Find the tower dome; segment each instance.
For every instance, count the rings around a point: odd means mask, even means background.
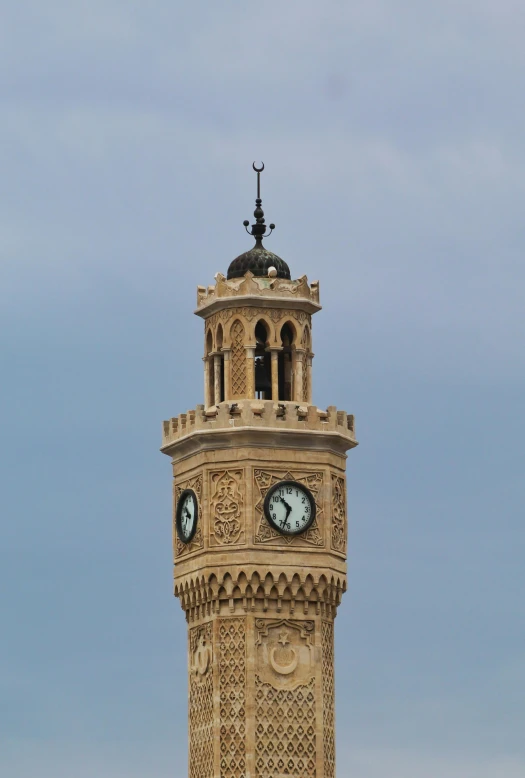
[[[258,241],[253,248],[245,252],[232,261],[228,269],[227,280],[242,277],[249,271],[255,276],[267,276],[270,268],[275,267],[277,271],[277,277],[290,280],[291,278],[289,267],[286,262],[274,253],[269,251],[262,245],[262,241]]]

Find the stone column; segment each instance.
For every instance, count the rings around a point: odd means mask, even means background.
[[[247,388],[246,393],[248,399],[255,399],[255,372],[254,374],[255,367],[254,363],[255,355],[255,347],[248,346],[246,349],[246,384]]]
[[[220,353],[214,353],[213,357],[214,361],[214,401],[217,406],[221,401],[221,357]]]
[[[227,401],[231,399],[231,363],[230,358],[231,352],[231,348],[224,348],[223,346],[222,351],[224,362],[224,400]]]
[[[271,348],[271,372],[272,394],[272,400],[276,403],[279,399],[279,393],[278,366],[279,352],[283,349],[279,348]]]
[[[294,388],[294,401],[300,403],[304,402],[307,398],[303,398],[303,374],[305,351],[299,348],[295,348],[295,355]]]
[[[209,384],[209,365],[208,356],[203,357],[204,367],[204,403],[206,408],[212,404],[212,398],[210,397]]]
[[[307,370],[308,380],[307,384],[308,388],[308,395],[305,399],[308,405],[312,405],[312,361],[314,354],[310,352],[307,356]]]

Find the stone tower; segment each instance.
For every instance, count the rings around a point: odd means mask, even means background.
[[[292,281],[287,263],[262,247],[266,229],[260,198],[259,171],[256,167],[258,188],[252,230],[256,245],[231,263],[226,277],[218,272],[215,285],[197,288],[197,313],[204,321],[204,403],[164,423],[162,452],[172,457],[173,475],[175,590],[188,621],[189,724],[189,778],[335,778],[334,687],[334,618],[346,585],[347,526],[345,469],[346,451],[356,446],[353,417],[333,406],[321,411],[312,401],[312,315],[320,310],[318,282],[308,283],[306,275]]]

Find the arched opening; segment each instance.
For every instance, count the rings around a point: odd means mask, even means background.
[[[294,341],[295,333],[290,325],[286,322],[281,329],[280,337],[281,339],[282,349],[279,353],[278,373],[279,389],[279,399],[286,401],[291,401],[293,396],[293,381],[292,348]]]
[[[255,328],[255,340],[256,344],[255,351],[255,394],[258,399],[272,399],[271,366],[271,354],[266,348],[269,334],[266,323],[261,320],[257,324]]]

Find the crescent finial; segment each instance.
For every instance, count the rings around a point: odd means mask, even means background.
[[[261,164],[262,166],[259,168],[257,168],[255,162],[253,162],[253,169],[258,173],[262,172],[264,169],[264,164],[262,161]]]

